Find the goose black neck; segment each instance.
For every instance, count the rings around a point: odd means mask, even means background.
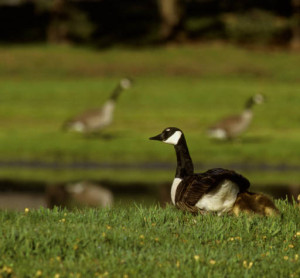
[[[177,159],[177,165],[175,177],[179,178],[183,178],[186,176],[191,175],[194,173],[194,169],[192,160],[190,156],[186,141],[184,135],[182,135],[178,143],[174,146],[175,148]]]
[[[251,109],[254,104],[253,98],[249,98],[251,99],[248,99],[247,103],[246,101],[245,109]]]
[[[118,98],[122,90],[122,88],[119,84],[114,90],[112,93],[111,97],[109,98],[112,100],[116,101]]]

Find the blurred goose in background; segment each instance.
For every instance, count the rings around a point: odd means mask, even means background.
[[[260,94],[257,94],[247,100],[244,111],[240,114],[227,117],[222,119],[220,122],[209,128],[207,132],[209,137],[222,140],[228,140],[236,138],[246,130],[251,122],[253,117],[253,113],[252,109],[254,104],[262,104],[264,101],[264,96]]]
[[[112,123],[114,110],[115,108],[116,102],[122,91],[128,89],[132,86],[132,81],[127,78],[122,78],[119,83],[112,93],[108,100],[106,101],[102,107],[94,109],[88,110],[77,116],[69,120],[64,124],[63,128],[67,130],[83,133],[89,133],[98,132]]]
[[[199,174],[194,173],[194,168],[183,132],[179,129],[174,127],[165,128],[162,133],[148,139],[153,140],[157,140],[169,144],[174,145],[177,159],[177,165],[176,172],[171,189],[171,199],[173,204],[179,209],[195,214],[199,213],[203,214],[209,212],[214,212],[220,215],[227,212],[237,215],[241,212],[256,213],[263,215],[274,215],[278,214],[278,210],[270,198],[262,194],[252,193],[248,191],[250,184],[247,178],[233,171],[220,168],[211,169],[203,173]]]
[[[67,207],[73,207],[77,206],[84,207],[103,207],[101,208],[110,207],[113,205],[113,193],[109,189],[105,188],[98,184],[88,181],[80,181],[68,184],[48,186],[47,191],[46,189],[47,203],[49,208],[53,208],[54,206]]]

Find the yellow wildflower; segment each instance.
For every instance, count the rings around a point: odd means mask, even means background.
[[[125,275],[124,273],[123,278],[128,278],[129,277],[126,273]]]
[[[158,236],[157,238],[156,236],[155,241],[158,242],[159,240]]]
[[[154,227],[155,225],[156,227],[156,223],[155,223],[150,224]]]
[[[294,259],[297,261],[299,257],[298,253],[297,255],[296,253]]]
[[[30,212],[29,211],[29,208],[25,208],[24,211],[26,213]]]
[[[145,238],[144,235],[140,235],[140,239],[144,239]]]
[[[40,270],[39,269],[36,273],[37,278],[38,277],[42,275],[42,271]]]
[[[283,258],[284,260],[288,260],[290,258],[288,256],[284,256]]]
[[[102,237],[106,237],[106,233],[104,231],[102,234]]]
[[[110,230],[112,227],[108,225],[106,226],[107,230]]]
[[[287,245],[290,247],[288,248],[294,248],[294,245],[292,244]]]
[[[60,277],[60,273],[59,275],[58,273],[54,275],[54,278],[59,278]]]
[[[74,250],[77,250],[78,249],[78,245],[76,243],[73,247]]]
[[[296,236],[300,236],[300,232],[299,230],[296,234]]]
[[[7,274],[11,274],[13,270],[11,269],[13,268],[5,266],[2,268],[2,272],[6,272]]]
[[[196,260],[197,262],[200,258],[200,256],[198,255],[194,255],[195,262]]]
[[[216,264],[216,261],[212,259],[208,262],[213,265]]]
[[[243,262],[243,267],[247,269],[249,269],[253,266],[253,262],[249,262],[249,265],[245,259]]]

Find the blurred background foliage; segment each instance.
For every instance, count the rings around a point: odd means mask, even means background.
[[[227,0],[220,1],[212,0],[121,0],[0,0],[0,42],[38,42],[65,43],[81,43],[90,44],[100,47],[106,47],[117,44],[128,44],[139,45],[150,44],[168,41],[184,41],[219,39],[232,41],[238,43],[266,45],[275,43],[285,46],[299,47],[299,36],[300,0],[266,0],[262,1],[252,0],[231,1]]]

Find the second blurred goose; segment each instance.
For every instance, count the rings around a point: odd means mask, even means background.
[[[106,101],[102,107],[88,110],[77,116],[67,121],[64,125],[64,129],[77,132],[83,133],[87,133],[98,132],[112,123],[114,110],[115,108],[116,102],[121,92],[126,89],[130,88],[132,84],[131,80],[127,78],[122,78],[119,83],[112,93],[108,100]]]
[[[246,130],[251,122],[253,117],[253,113],[252,108],[254,104],[261,104],[264,102],[264,98],[262,94],[257,94],[246,101],[244,110],[241,114],[229,116],[224,118],[219,122],[213,126],[208,129],[208,136],[212,138],[223,140],[228,140],[236,138]]]

